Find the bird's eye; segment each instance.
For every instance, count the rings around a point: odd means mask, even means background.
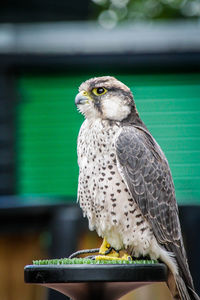
[[[97,96],[102,95],[106,93],[107,91],[105,88],[101,87],[97,88],[95,88],[91,91]]]

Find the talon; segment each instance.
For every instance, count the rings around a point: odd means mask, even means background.
[[[122,260],[126,260],[131,261],[133,260],[131,256],[125,253],[121,258]]]
[[[132,261],[132,257],[130,256],[128,256],[128,260],[131,261]]]
[[[123,250],[122,249],[121,254],[120,256],[122,260],[132,261],[133,260],[132,256],[128,253],[126,252],[128,251]]]

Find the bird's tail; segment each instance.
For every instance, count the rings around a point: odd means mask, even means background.
[[[174,277],[171,273],[168,278],[168,285],[171,292],[174,300],[200,300],[200,298],[196,293],[191,287],[187,287],[182,277],[178,274],[177,273]]]
[[[182,237],[179,242],[180,242],[180,246],[178,247],[174,244],[170,244],[167,250],[175,254],[174,258],[178,267],[177,269],[172,269],[168,264],[169,270],[168,285],[174,299],[185,300],[200,300],[200,298],[196,293],[194,287],[193,280],[191,276],[189,268],[186,254],[182,239]]]

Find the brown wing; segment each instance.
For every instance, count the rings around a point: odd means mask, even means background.
[[[192,287],[192,282],[182,241],[181,232],[178,214],[178,210],[175,198],[174,186],[169,166],[166,158],[159,146],[148,131],[142,127],[130,126],[124,126],[116,141],[116,148],[119,171],[126,183],[132,195],[134,201],[135,201],[152,228],[157,241],[165,247],[169,251],[173,252],[180,268],[186,281]]]

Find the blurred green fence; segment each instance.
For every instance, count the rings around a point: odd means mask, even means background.
[[[18,162],[17,166],[18,194],[30,194],[63,195],[76,197],[78,174],[76,151],[76,142],[79,128],[84,118],[76,110],[74,103],[74,98],[82,81],[92,77],[102,75],[89,73],[83,75],[78,73],[74,74],[32,74],[28,73],[19,78],[20,100],[17,106],[17,150]],[[163,74],[135,75],[118,73],[114,75],[130,87],[133,92],[139,113],[145,123],[164,151],[168,159],[174,180],[177,198],[180,203],[200,203],[200,74]]]

